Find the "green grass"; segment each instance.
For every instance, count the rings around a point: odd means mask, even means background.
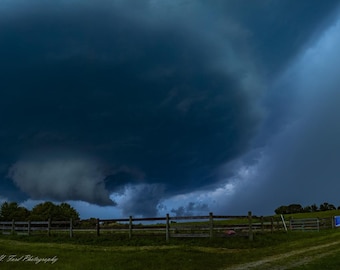
[[[338,253],[334,253],[332,254],[324,257],[318,260],[316,260],[306,265],[299,266],[294,268],[296,270],[307,270],[305,269],[312,270],[318,270],[322,269],[333,270],[338,270],[339,268],[340,262],[340,258]]]
[[[311,218],[321,218],[319,219],[325,218],[329,218],[340,215],[340,210],[331,210],[329,211],[324,211],[305,213],[287,214],[286,214],[283,216],[287,219],[291,217],[292,218],[298,219]],[[280,218],[279,214],[274,217],[279,218]]]
[[[149,236],[133,234],[132,240],[128,238],[128,233],[103,232],[98,238],[94,233],[74,232],[74,237],[70,239],[67,232],[63,233],[52,232],[50,238],[45,234],[28,236],[8,235],[0,235],[0,261],[2,253],[6,256],[0,263],[0,269],[116,269],[120,270],[131,269],[163,269],[167,270],[178,269],[227,269],[231,266],[256,261],[273,256],[280,256],[296,250],[303,250],[303,255],[292,255],[287,258],[281,258],[250,269],[274,269],[289,264],[293,267],[287,269],[339,269],[340,260],[335,252],[340,252],[340,230],[332,229],[326,229],[319,232],[287,232],[280,231],[263,233],[257,232],[254,236],[254,241],[249,241],[247,237],[201,238],[171,238],[169,243],[165,243],[165,235]],[[7,262],[8,256],[14,254],[18,257],[28,255],[37,256],[41,258],[48,258],[57,257],[58,261],[53,264],[49,263],[17,262]],[[306,213],[290,215],[294,218],[305,218],[316,217],[323,218],[339,215],[340,211],[327,211],[329,212]],[[316,250],[308,250],[308,248],[334,244],[335,245],[323,247],[322,251]],[[295,265],[302,258],[310,258],[305,265],[301,264]],[[248,220],[238,220],[239,223],[244,223]],[[219,221],[229,224],[230,221]]]
[[[327,218],[332,218],[335,216],[340,215],[340,210],[332,210],[328,211],[322,211],[305,213],[287,214],[283,215],[286,221],[291,218],[295,219],[314,218],[318,218],[322,219]],[[209,226],[209,220],[205,220],[203,221],[189,221],[191,222],[184,221],[180,221],[172,222],[169,226],[173,228],[178,227],[189,226],[187,227],[194,226]],[[249,222],[248,218],[239,218],[237,219],[222,220],[216,219],[213,220],[214,225],[231,225],[248,224]],[[264,221],[270,221],[271,217],[273,217],[275,221],[277,220],[281,221],[281,215],[274,215],[272,216],[268,216],[264,217]],[[106,226],[109,227],[116,228],[123,227],[127,228],[127,224],[113,223]],[[261,223],[261,217],[253,217],[252,220],[253,223]],[[162,223],[157,224],[153,224],[149,226],[166,226]],[[147,227],[149,225],[143,225]]]
[[[104,240],[96,245],[75,244],[47,242],[46,243],[12,240],[8,239],[0,239],[0,249],[2,254],[17,254],[18,257],[28,254],[41,257],[58,257],[58,261],[54,264],[40,264],[36,265],[32,263],[22,262],[17,262],[13,263],[7,262],[0,262],[0,269],[105,269],[202,269],[216,269],[224,265],[229,253],[220,248],[214,248],[204,247],[204,243],[197,245],[193,242],[182,243],[182,245],[175,245],[175,243],[168,245],[157,245],[153,242],[151,246],[146,245],[130,246],[126,243],[120,246],[107,246]],[[230,259],[236,260],[240,260],[243,258],[233,258],[229,255]]]
[[[49,237],[45,235],[29,236],[0,236],[0,254],[23,256],[28,254],[42,258],[56,256],[59,260],[54,264],[37,264],[26,262],[5,262],[6,258],[0,264],[0,269],[105,269],[166,269],[222,269],[232,265],[258,260],[267,256],[278,254],[283,254],[292,250],[308,247],[315,245],[321,245],[340,238],[340,230],[324,230],[319,232],[293,232],[287,233],[281,232],[261,234],[255,234],[254,241],[237,237],[209,239],[173,239],[167,244],[161,239],[150,237],[137,237],[130,240],[122,235],[106,234],[99,237],[82,235],[76,235],[71,239],[64,235],[53,235]],[[320,266],[323,262],[314,261],[315,267]],[[327,259],[334,260],[333,254]],[[311,269],[309,268],[297,268],[301,269]]]

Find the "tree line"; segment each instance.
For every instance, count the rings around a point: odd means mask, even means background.
[[[332,204],[325,202],[322,205],[321,203],[319,207],[315,204],[303,207],[301,204],[297,204],[283,205],[275,209],[275,213],[278,214],[285,214],[302,213],[317,212],[322,211],[326,211],[340,209],[340,206],[337,208]]]
[[[58,205],[51,202],[46,202],[38,204],[31,210],[19,205],[17,202],[3,202],[0,208],[0,221],[12,221],[10,220],[27,221],[29,220],[34,221],[46,221],[50,219],[57,221],[64,221],[69,220],[72,218],[75,222],[80,220],[79,214],[72,206],[67,203],[62,203]]]
[[[72,206],[67,203],[62,203],[58,205],[51,202],[46,202],[38,204],[30,210],[20,205],[16,202],[3,202],[0,208],[0,221],[9,221],[13,220],[28,221],[28,220],[35,221],[45,221],[49,219],[57,221],[63,221],[71,219],[79,224],[80,219],[79,214]],[[275,209],[275,214],[284,214],[303,213],[323,211],[333,210],[340,209],[340,206],[336,208],[335,205],[325,202],[319,206],[315,204],[303,207],[301,204],[297,204],[283,205]],[[96,222],[96,218],[89,218],[91,219],[81,221],[81,225],[89,225],[93,226]]]

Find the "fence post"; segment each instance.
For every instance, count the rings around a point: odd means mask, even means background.
[[[31,222],[32,221],[28,220],[28,229],[27,227],[28,233],[28,237],[30,234],[31,226]]]
[[[264,233],[264,218],[265,217],[261,216],[261,232]]]
[[[252,212],[250,211],[248,212],[249,228],[249,240],[251,241],[253,240],[253,236],[252,223]]]
[[[15,221],[13,218],[12,223],[11,234],[14,234],[15,230]]]
[[[210,238],[214,237],[213,236],[213,214],[211,211],[209,214],[209,222],[210,220],[209,224],[210,234]]]
[[[132,216],[130,216],[129,219],[129,239],[133,238],[132,237]]]
[[[170,229],[169,218],[169,214],[166,214],[166,242],[169,242],[169,235]]]
[[[70,231],[70,238],[74,237],[73,236],[73,221],[71,217],[70,220],[70,229],[69,227]]]
[[[283,225],[286,232],[288,231],[286,224],[285,219],[281,213],[280,217],[281,215],[281,220]]]
[[[49,218],[48,221],[48,229],[47,227],[48,232],[48,236],[52,235],[51,234],[51,218]]]
[[[98,237],[100,234],[100,227],[99,218],[97,218],[96,227],[96,233]]]
[[[275,218],[271,217],[271,230],[272,234],[274,230],[274,219]]]

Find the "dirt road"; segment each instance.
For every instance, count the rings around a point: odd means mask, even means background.
[[[263,269],[278,270],[286,270],[309,263],[310,262],[339,251],[340,247],[329,251],[329,247],[340,244],[340,240],[335,242],[311,247],[302,249],[298,249],[287,253],[271,256],[269,256],[260,260],[256,261],[229,267],[224,268],[224,270],[237,270],[258,269],[265,270]]]

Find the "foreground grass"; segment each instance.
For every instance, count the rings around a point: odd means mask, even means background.
[[[305,269],[311,270],[315,270],[326,269],[335,270],[339,269],[340,261],[339,253],[331,252],[333,253],[320,259],[316,260],[313,261],[308,264],[299,266],[294,268],[294,270],[307,270]]]
[[[183,269],[217,269],[226,264],[225,254],[230,253],[221,249],[205,247],[196,247],[188,245],[139,246],[135,247],[129,246],[97,246],[70,244],[52,243],[33,243],[4,239],[0,239],[0,247],[1,253],[6,255],[15,254],[19,257],[24,256],[28,254],[42,258],[50,258],[55,257],[59,259],[55,264],[45,263],[36,264],[27,262],[7,262],[5,258],[0,264],[0,269],[85,269]]]
[[[177,247],[166,248],[162,247],[127,248],[122,247],[108,248],[100,247],[80,246],[65,244],[30,244],[14,241],[10,241],[6,240],[6,243],[0,241],[0,248],[7,254],[17,254],[18,257],[28,254],[41,257],[57,257],[58,261],[54,264],[48,263],[43,263],[37,264],[26,262],[1,262],[0,269],[201,269],[200,265],[211,265],[211,269],[215,269],[222,265],[224,260],[222,254],[210,254],[209,258],[212,260],[207,264],[207,258],[204,258],[207,253],[197,250],[188,250]]]
[[[38,236],[0,236],[0,259],[2,254],[6,256],[0,263],[0,269],[116,269],[120,270],[131,269],[222,269],[263,259],[269,257],[288,253],[294,250],[303,249],[307,247],[320,246],[340,240],[340,230],[323,230],[323,231],[310,233],[306,232],[287,233],[281,232],[262,234],[255,234],[254,241],[250,241],[246,238],[237,237],[213,239],[171,239],[170,243],[165,243],[164,238],[150,237],[137,237],[130,239],[123,235],[108,234],[98,237],[91,235],[76,235],[70,240],[66,235]],[[292,263],[292,269],[337,269],[340,261],[332,252],[335,246],[323,249],[323,252],[329,252],[328,256],[312,261],[306,265],[299,265],[295,267],[293,262],[302,256],[298,255],[271,262],[266,265],[261,265],[259,269],[271,269],[286,263]],[[54,264],[50,263],[18,262],[7,262],[9,255],[15,255],[19,258],[26,255],[43,258],[59,258]],[[318,253],[317,249],[303,254],[313,256]],[[340,243],[336,248],[340,249]],[[327,267],[323,266],[327,261]]]

